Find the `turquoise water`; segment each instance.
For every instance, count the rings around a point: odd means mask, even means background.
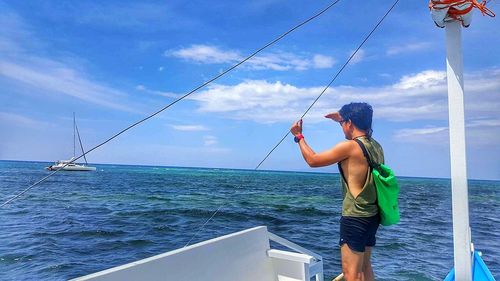
[[[270,231],[324,256],[325,281],[341,272],[338,242],[338,223],[341,206],[341,195],[338,174],[330,174],[232,170],[109,165],[97,165],[99,171],[87,173],[60,172],[6,207],[0,209],[0,280],[65,280],[151,256],[184,246],[196,232],[199,226],[222,204],[222,209],[193,240],[193,243],[259,225],[266,225]],[[380,229],[377,235],[377,244],[373,254],[373,267],[378,280],[442,280],[453,265],[453,253],[450,181],[445,179],[400,178],[401,191],[400,206],[402,214],[401,224]],[[476,249],[482,251],[484,260],[496,278],[500,278],[500,181],[469,181],[469,195],[472,236]],[[2,203],[49,172],[42,169],[49,163],[0,161],[0,198]]]

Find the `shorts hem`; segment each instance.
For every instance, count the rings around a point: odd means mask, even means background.
[[[340,242],[339,245],[341,248],[344,244],[348,244],[346,245],[348,246],[350,250],[357,252],[364,253],[365,251],[365,249],[360,250],[358,249],[354,249],[357,247],[353,247],[353,246],[348,243],[350,242],[344,241],[342,242]]]

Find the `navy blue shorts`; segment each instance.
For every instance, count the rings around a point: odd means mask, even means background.
[[[340,234],[339,247],[346,243],[351,250],[358,252],[365,252],[365,247],[371,247],[375,246],[376,242],[375,236],[379,226],[380,221],[380,217],[377,213],[377,215],[370,217],[354,217],[342,216],[340,220]]]

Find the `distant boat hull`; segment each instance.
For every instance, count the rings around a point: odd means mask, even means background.
[[[75,164],[72,163],[65,166],[64,167],[65,163],[57,163],[59,164],[52,165],[48,167],[46,167],[47,170],[54,171],[59,169],[65,171],[95,171],[96,169],[96,167],[92,167],[83,165]]]

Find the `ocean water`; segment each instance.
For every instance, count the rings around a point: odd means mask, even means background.
[[[99,171],[86,173],[60,172],[9,205],[0,209],[0,280],[66,280],[183,247],[219,206],[223,206],[219,212],[193,240],[191,244],[254,226],[266,225],[270,231],[307,248],[323,256],[325,280],[330,280],[341,272],[338,238],[341,203],[341,192],[338,174],[333,174],[183,168],[111,165],[96,165]],[[403,178],[399,179],[401,187],[400,208],[402,217],[399,225],[379,228],[372,261],[377,280],[442,280],[453,266],[453,252],[450,179]],[[496,278],[500,279],[500,181],[473,181],[469,182],[469,201],[472,236],[476,249],[482,251],[484,260]],[[0,161],[0,198],[2,203],[49,172],[42,169],[49,163]]]

